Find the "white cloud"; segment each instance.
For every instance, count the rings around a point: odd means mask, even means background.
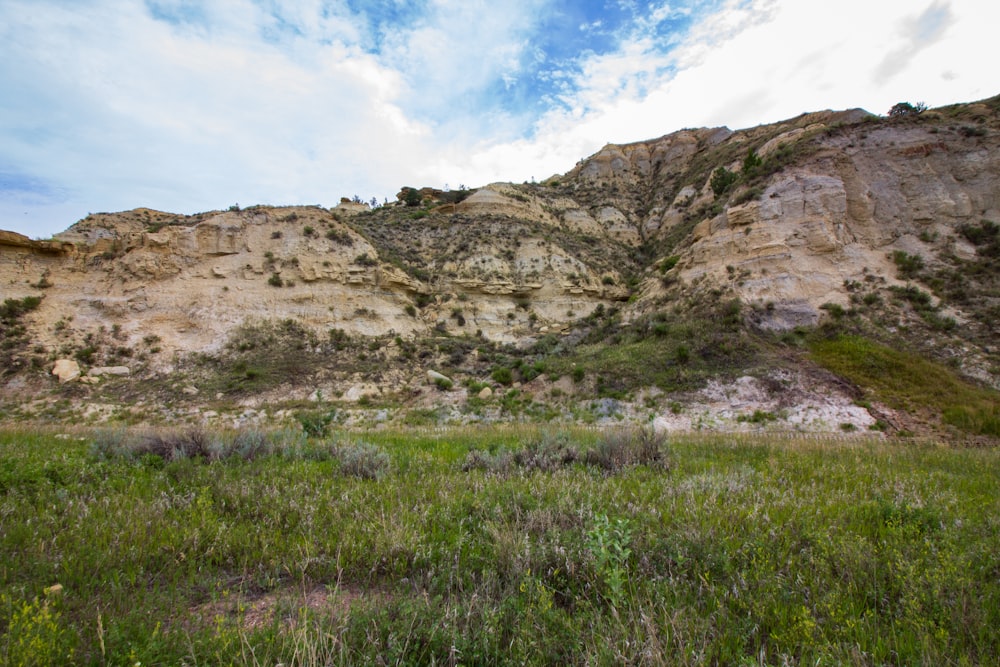
[[[394,23],[353,15],[344,0],[214,0],[149,0],[149,4],[115,0],[5,0],[0,11],[0,226],[39,236],[55,232],[90,211],[149,206],[186,213],[239,203],[334,203],[343,195],[391,197],[401,185],[479,185],[495,180],[540,179],[565,170],[603,144],[651,138],[683,127],[725,124],[735,128],[779,120],[808,110],[862,106],[881,113],[901,99],[939,104],[996,95],[989,59],[982,55],[1000,18],[1000,5],[967,0],[842,0],[837,3],[805,3],[800,0],[694,0],[641,7],[632,1],[621,4],[637,18],[619,28],[620,48],[558,61],[543,50],[536,30],[557,15],[555,0],[431,0],[423,13],[410,12]],[[541,99],[520,101],[509,95],[539,88],[521,85],[532,75],[542,80]],[[695,23],[687,33],[663,33],[663,23],[690,14]],[[580,29],[611,30],[599,17]]]
[[[404,179],[428,150],[426,128],[406,117],[398,103],[398,91],[405,89],[402,77],[354,47],[333,43],[315,51],[307,61],[252,36],[265,15],[247,11],[256,21],[252,26],[244,20],[214,25],[226,35],[208,40],[201,32],[155,20],[136,6],[107,3],[84,12],[53,6],[20,5],[21,13],[8,10],[7,37],[17,33],[19,86],[26,106],[38,106],[30,127],[15,131],[6,130],[2,157],[32,175],[45,175],[52,183],[70,183],[68,196],[92,211],[145,205],[188,212],[240,202],[334,202],[343,194],[371,195],[370,186],[385,179]],[[24,120],[26,112],[5,103],[4,115]]]
[[[1000,3],[985,8],[974,0],[937,0],[920,4],[899,0],[842,0],[836,3],[805,3],[800,0],[730,0],[720,12],[704,16],[675,49],[661,53],[647,40],[623,44],[617,53],[595,56],[584,65],[562,108],[551,110],[537,121],[533,139],[485,146],[470,156],[454,155],[453,171],[466,169],[483,181],[506,179],[515,180],[567,170],[580,156],[591,154],[606,142],[621,143],[655,137],[685,127],[724,125],[737,128],[778,121],[807,111],[861,106],[875,113],[885,113],[898,100],[924,101],[933,105],[978,99],[996,94],[991,62],[983,56],[983,45],[991,43],[989,32],[1000,20]],[[902,54],[889,70],[879,64]]]

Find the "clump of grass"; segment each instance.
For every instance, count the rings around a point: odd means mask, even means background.
[[[584,460],[588,464],[597,466],[609,472],[617,472],[631,466],[643,465],[662,470],[669,469],[668,441],[665,433],[649,428],[636,427],[612,430],[602,435],[594,448],[587,451]]]
[[[778,416],[771,412],[757,409],[752,414],[746,415],[739,415],[737,418],[737,422],[741,422],[761,425],[778,419]]]

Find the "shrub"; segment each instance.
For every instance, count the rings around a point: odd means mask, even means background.
[[[503,366],[499,366],[494,368],[491,374],[493,380],[500,384],[510,386],[513,381],[513,374],[510,368]]]
[[[764,424],[771,421],[775,421],[779,418],[774,414],[768,411],[764,411],[757,409],[750,415],[741,415],[737,418],[737,422],[740,422],[756,424]]]
[[[267,435],[258,430],[239,431],[233,438],[229,446],[221,444],[211,448],[214,458],[226,458],[235,456],[243,460],[250,461],[273,453],[274,445]]]
[[[410,187],[403,187],[403,200],[408,207],[418,207],[422,202],[422,198],[419,191],[417,189]]]
[[[92,441],[89,447],[89,453],[91,457],[99,461],[106,461],[111,460],[125,456],[127,448],[126,439],[127,432],[123,429],[104,429],[96,432]]]
[[[713,174],[710,183],[713,193],[718,197],[725,193],[738,179],[738,175],[724,167],[718,167]]]
[[[323,437],[327,436],[329,425],[334,421],[336,414],[334,410],[327,411],[300,411],[295,414],[295,418],[301,425],[307,436],[317,438]]]
[[[672,255],[662,260],[659,266],[659,271],[664,274],[668,272],[675,267],[678,262],[680,258],[678,255]]]
[[[915,105],[908,102],[898,102],[892,106],[888,113],[889,118],[897,118],[918,115],[926,111],[927,107],[926,103],[920,102],[916,103]]]
[[[6,324],[11,323],[22,315],[35,309],[41,304],[41,297],[37,296],[29,296],[21,299],[14,299],[10,298],[6,299],[0,307],[0,321]]]
[[[514,465],[514,457],[509,451],[503,451],[492,454],[481,450],[473,449],[468,452],[461,468],[464,472],[468,472],[472,470],[481,470],[492,473],[501,474],[509,472]]]
[[[690,352],[687,346],[683,345],[679,345],[675,351],[675,361],[679,364],[686,364],[690,359]]]
[[[763,163],[763,161],[756,152],[755,150],[751,149],[745,158],[742,164],[741,172],[744,178],[750,178],[755,175],[759,168]]]
[[[595,448],[588,451],[584,459],[586,463],[600,467],[609,472],[615,472],[630,466],[643,465],[664,469],[669,467],[666,449],[667,442],[666,435],[651,428],[626,428],[605,433],[598,442]]]
[[[514,453],[513,459],[516,464],[528,470],[540,470],[546,472],[551,472],[574,463],[580,459],[580,452],[572,442],[568,433],[543,433],[540,438],[533,440],[522,450]]]
[[[897,250],[892,253],[892,259],[897,268],[899,277],[906,279],[914,278],[924,267],[924,263],[923,258],[919,255],[911,254]]]
[[[821,305],[819,309],[825,310],[835,319],[840,320],[845,314],[845,309],[840,305],[832,302],[828,302]]]
[[[341,466],[341,470],[344,474],[364,479],[375,480],[380,479],[391,470],[391,459],[387,453],[375,445],[362,441],[349,446],[338,446],[335,451]]]
[[[284,284],[284,282],[278,273],[274,272],[267,281],[270,286],[277,287],[282,287]]]
[[[329,229],[326,234],[327,239],[340,245],[349,247],[353,245],[353,240],[349,233],[345,231],[334,229]]]
[[[978,254],[988,257],[1000,258],[1000,225],[988,220],[982,220],[979,225],[964,225],[959,228],[961,235],[976,246]]]
[[[182,459],[203,459],[218,458],[212,456],[213,450],[208,434],[202,429],[193,428],[185,431],[154,432],[143,435],[131,448],[133,456],[140,458],[146,455],[154,456],[167,461]]]

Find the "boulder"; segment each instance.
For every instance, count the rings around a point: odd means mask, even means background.
[[[442,382],[453,383],[452,379],[436,371],[432,370],[427,370],[427,376],[428,380],[433,383]]]
[[[94,367],[89,370],[87,374],[93,377],[99,377],[105,375],[126,376],[130,375],[130,369],[126,366],[111,366],[109,367]]]
[[[77,379],[81,376],[81,371],[77,361],[70,359],[60,359],[56,361],[51,373],[58,377],[60,383],[66,383]]]
[[[482,400],[486,400],[490,399],[493,395],[493,390],[489,387],[484,387],[478,394],[478,398]]]

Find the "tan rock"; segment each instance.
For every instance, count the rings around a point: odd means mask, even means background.
[[[483,387],[477,395],[480,400],[486,400],[490,399],[493,395],[493,390],[489,387]]]
[[[56,376],[61,384],[76,380],[81,377],[81,371],[77,361],[70,359],[60,359],[56,361],[51,373]]]

